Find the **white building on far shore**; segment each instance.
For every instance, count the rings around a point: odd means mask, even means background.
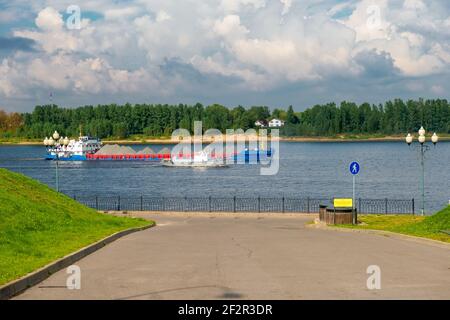
[[[273,128],[274,127],[280,127],[284,126],[285,122],[282,120],[274,118],[275,119],[270,120],[269,123],[269,127]]]

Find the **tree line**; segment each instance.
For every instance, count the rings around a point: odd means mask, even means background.
[[[62,108],[55,105],[36,106],[31,113],[6,113],[0,110],[0,135],[4,138],[15,138],[36,139],[48,136],[55,130],[72,137],[78,135],[80,126],[83,128],[83,133],[102,138],[126,138],[136,134],[151,137],[170,136],[174,129],[183,128],[193,131],[193,121],[202,121],[204,130],[215,128],[223,132],[227,129],[244,129],[255,128],[255,120],[267,120],[278,118],[285,121],[285,125],[281,130],[281,136],[331,136],[343,134],[380,134],[384,135],[399,134],[415,131],[422,125],[430,131],[450,134],[450,106],[447,100],[438,99],[432,100],[407,100],[396,99],[379,105],[364,103],[359,105],[351,102],[342,102],[339,106],[334,103],[316,105],[301,112],[294,112],[292,106],[285,109],[277,108],[271,111],[267,106],[254,106],[247,108],[240,106],[230,108],[217,104],[205,106],[199,103],[193,105],[139,104],[84,106],[76,108]]]
[[[0,131],[3,135],[8,134],[12,135],[18,133],[18,129],[22,127],[23,125],[23,118],[21,114],[17,113],[7,113],[3,110],[0,110]]]

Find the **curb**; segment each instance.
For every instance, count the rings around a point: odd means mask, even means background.
[[[29,288],[41,282],[60,270],[69,266],[75,262],[104,247],[108,244],[120,238],[129,234],[147,229],[156,226],[156,224],[151,224],[153,225],[129,229],[115,233],[105,238],[79,250],[53,262],[19,279],[15,280],[0,287],[0,300],[7,300],[19,294]]]
[[[338,232],[357,233],[371,234],[381,236],[392,236],[392,238],[395,238],[413,242],[435,246],[443,248],[450,249],[450,243],[432,239],[410,235],[384,230],[370,229],[354,229],[337,226],[320,225],[316,224],[311,224],[306,227],[322,230],[333,230]]]
[[[286,213],[278,212],[239,212],[213,211],[211,212],[205,211],[143,211],[127,211],[127,213],[133,217],[141,217],[146,215],[165,216],[178,216],[201,217],[225,217],[234,216],[245,217],[290,217],[294,218],[299,217],[309,217],[311,218],[318,217],[318,213],[298,213],[284,212]],[[100,211],[110,214],[116,214],[120,213],[120,211]]]

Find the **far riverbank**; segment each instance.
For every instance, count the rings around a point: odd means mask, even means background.
[[[379,137],[351,135],[347,136],[341,135],[343,136],[329,137],[281,137],[277,140],[281,142],[334,142],[338,143],[343,142],[387,142],[404,141],[405,137],[403,136],[383,136]],[[153,138],[139,137],[133,137],[126,139],[119,139],[109,138],[103,139],[103,144],[119,144],[126,145],[149,144],[176,144],[180,142],[180,140],[171,139],[170,137]],[[41,145],[43,141],[37,140],[17,139],[3,140],[0,139],[0,145]],[[439,136],[440,141],[450,141],[450,135]],[[208,143],[214,141],[214,139],[204,137],[203,142]],[[235,137],[235,141],[241,141],[245,139],[249,139],[249,137]],[[255,140],[257,136],[250,136],[250,140]],[[190,142],[190,139],[185,139],[184,142]],[[224,136],[222,141],[225,141]]]

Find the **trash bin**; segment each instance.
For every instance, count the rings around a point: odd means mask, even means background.
[[[326,205],[321,205],[323,204],[319,205],[319,219],[320,221],[324,221],[325,219],[325,215],[327,207]]]
[[[333,225],[342,224],[353,224],[353,209],[351,208],[327,208],[325,214],[325,219],[324,219],[327,224],[335,224]],[[355,212],[356,214],[356,210],[355,208]]]

